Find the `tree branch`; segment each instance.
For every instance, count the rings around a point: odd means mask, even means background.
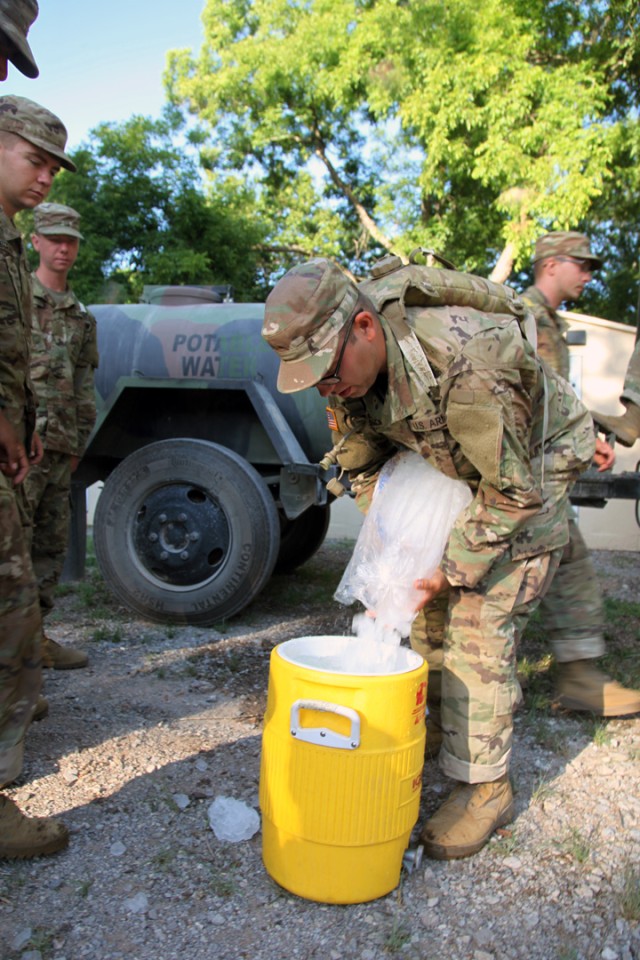
[[[287,245],[256,244],[252,249],[265,253],[295,253],[310,258],[316,255],[316,253],[295,244]]]
[[[510,275],[512,269],[515,251],[513,243],[508,242],[502,251],[492,271],[489,276],[489,280],[498,283],[504,283]]]
[[[348,200],[354,209],[365,231],[385,249],[392,253],[399,253],[394,248],[392,241],[381,231],[362,205],[349,185],[344,182],[326,154],[325,147],[317,128],[312,130],[314,151],[324,164],[332,181]]]

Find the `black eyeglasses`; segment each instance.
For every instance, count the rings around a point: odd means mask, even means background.
[[[582,272],[589,273],[593,272],[594,268],[592,261],[584,258],[578,258],[566,256],[557,256],[553,258],[560,262],[568,262],[576,264]]]
[[[322,378],[318,383],[330,385],[336,384],[341,382],[339,371],[343,358],[346,346],[350,337],[350,334],[356,318],[356,314],[354,314],[349,321],[347,328],[347,332],[338,356],[337,362],[335,367],[333,373]]]

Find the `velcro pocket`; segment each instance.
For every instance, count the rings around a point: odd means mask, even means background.
[[[500,468],[504,425],[501,404],[486,392],[453,388],[449,395],[446,413],[448,430],[460,446],[462,453],[476,468],[483,478],[493,486],[500,488],[501,472]]]

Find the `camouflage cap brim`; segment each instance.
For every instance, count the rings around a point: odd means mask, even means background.
[[[38,15],[38,6],[35,0],[31,0],[18,4],[14,0],[11,4],[4,2],[0,4],[0,33],[5,35],[10,46],[8,53],[8,58],[20,72],[29,78],[34,79],[39,76],[39,70],[32,51],[27,40],[27,31]]]
[[[10,52],[8,58],[21,73],[31,79],[36,79],[39,75],[39,70],[32,52],[27,41],[19,36],[11,36],[9,30],[5,28],[4,31],[13,44]]]
[[[71,227],[65,226],[52,226],[50,227],[41,227],[36,229],[35,231],[38,235],[49,236],[68,236],[82,240],[84,240],[84,236],[77,230]]]
[[[44,150],[55,158],[60,161],[61,166],[73,173],[77,172],[77,167],[66,153],[55,146],[51,142],[40,138],[32,134],[26,135],[21,131],[18,135]]]
[[[334,369],[339,351],[341,338],[339,333],[317,353],[297,359],[285,360],[281,358],[277,381],[277,389],[283,393],[294,393],[315,386]]]

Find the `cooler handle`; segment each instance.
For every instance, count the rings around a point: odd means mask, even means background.
[[[329,702],[316,700],[298,700],[291,706],[290,723],[291,735],[298,740],[322,746],[352,750],[358,748],[360,744],[360,715],[353,709]],[[299,716],[302,709],[312,710],[333,713],[346,718],[351,721],[351,729],[348,737],[323,727],[301,727]]]

